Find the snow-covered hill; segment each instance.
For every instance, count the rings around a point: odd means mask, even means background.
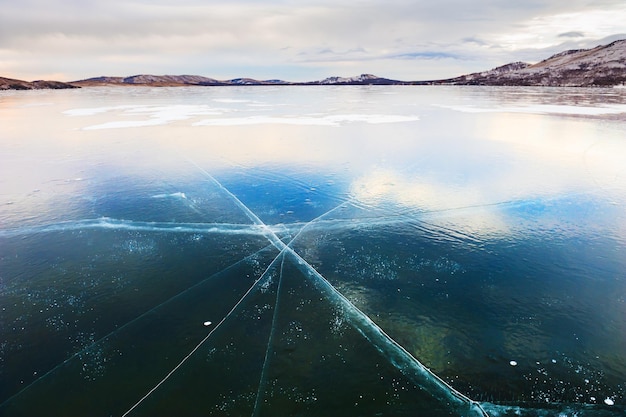
[[[626,40],[619,40],[609,44],[585,50],[569,50],[554,55],[536,64],[532,65],[518,62],[493,69],[493,70],[465,75],[451,79],[433,82],[433,84],[480,85],[512,85],[545,86],[609,86],[622,85],[626,83]]]
[[[331,85],[365,85],[363,84],[372,85],[385,85],[402,84],[402,82],[400,81],[383,78],[370,74],[362,74],[358,76],[348,77],[339,77],[337,76],[329,77],[320,81],[310,83],[310,84]]]

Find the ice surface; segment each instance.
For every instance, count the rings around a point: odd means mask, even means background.
[[[310,289],[319,292],[323,300],[331,305],[366,341],[374,346],[379,355],[412,384],[430,395],[435,402],[431,407],[481,415],[480,406],[461,394],[430,372],[342,295],[307,262],[287,244],[240,200],[210,174],[194,163],[219,189],[239,207],[265,237],[279,252],[268,266],[215,326],[211,327],[211,331],[203,338],[127,411],[122,415],[128,415],[141,410],[141,405],[170,380],[203,346],[206,342],[242,308],[249,305],[249,298],[258,292],[264,293],[273,280],[277,279],[278,283],[266,352],[259,380],[255,403],[252,415],[258,415],[264,401],[264,392],[269,389],[267,378],[269,362],[276,324],[276,316],[281,298],[282,269],[285,257],[289,259],[311,283]],[[108,334],[98,339],[95,333],[84,343],[85,347],[34,380],[5,403],[10,410],[13,406],[26,407],[19,399],[34,394],[48,379],[61,378],[69,371],[69,378],[79,364],[79,373],[95,380],[103,376],[106,371],[93,371],[86,357],[91,357],[100,362],[115,362],[112,355],[125,356],[121,346],[116,350],[108,346],[109,340],[117,338],[117,333],[125,333],[127,328],[131,328],[183,297],[191,291],[197,292],[199,287],[208,281],[204,280],[159,304]],[[41,234],[63,232],[74,229],[87,230],[92,227],[110,229],[160,233],[167,230],[185,233],[203,233],[201,229],[184,225],[140,224],[104,219],[100,221],[58,226],[48,226],[34,232]],[[277,264],[281,264],[279,276],[274,278],[273,272]],[[338,210],[334,208],[318,217],[323,217]],[[314,223],[315,219],[305,224],[302,230]],[[166,331],[164,321],[162,330]],[[211,323],[205,320],[205,326]],[[291,241],[298,238],[298,233]]]
[[[385,115],[373,115],[348,114],[344,115],[329,115],[313,117],[309,116],[304,117],[300,116],[266,117],[268,116],[252,116],[244,118],[217,118],[204,120],[194,123],[194,126],[229,126],[246,125],[269,124],[306,125],[331,126],[339,126],[346,123],[361,122],[375,124],[411,122],[419,120],[419,116]]]
[[[102,107],[88,108],[77,108],[63,111],[63,113],[70,116],[90,116],[117,110],[126,110],[136,108],[136,106],[130,105],[119,105],[117,106]]]
[[[127,90],[77,102],[74,109],[40,131],[23,120],[49,117],[54,106],[8,105],[19,117],[12,119],[0,166],[15,179],[1,184],[0,222],[0,335],[0,415],[356,415],[484,415],[554,415],[609,416],[623,414],[623,399],[624,259],[621,255],[625,246],[623,130],[620,113],[583,115],[590,108],[623,106],[619,93],[599,91],[573,106],[548,93],[529,90],[348,88],[336,91],[268,89]],[[540,108],[560,111],[534,114],[464,113],[429,104],[439,100],[453,107],[466,100],[478,108]],[[86,126],[120,126],[128,122],[166,123],[149,129],[80,130]],[[207,121],[256,122],[234,130],[228,125],[192,126]],[[50,168],[32,172],[33,162]],[[213,114],[212,100],[224,107]],[[566,89],[562,96],[581,96]]]
[[[442,380],[433,374],[393,340],[368,317],[357,308],[339,292],[305,260],[287,244],[286,244],[269,228],[240,200],[210,174],[192,161],[194,165],[204,172],[228,197],[232,199],[251,220],[266,231],[266,238],[279,250],[281,255],[288,256],[302,272],[306,276],[314,281],[314,285],[332,302],[337,304],[346,314],[348,318],[358,331],[384,355],[395,366],[400,370],[418,386],[428,392],[434,397],[446,402],[451,407],[455,409],[464,409],[479,416],[480,406],[451,387]],[[328,213],[324,213],[319,217],[323,217]],[[307,224],[315,222],[315,219]]]
[[[602,115],[621,114],[626,113],[626,105],[612,105],[610,104],[594,107],[559,105],[542,104],[542,105],[523,106],[517,107],[512,106],[484,107],[479,107],[470,105],[460,106],[440,105],[442,107],[457,111],[471,113],[486,113],[490,112],[513,113],[548,114],[579,115]]]

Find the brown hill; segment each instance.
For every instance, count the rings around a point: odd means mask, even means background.
[[[548,86],[571,87],[609,86],[626,84],[626,40],[619,40],[606,45],[602,45],[591,49],[569,50],[554,55],[534,65],[519,62],[510,64],[487,71],[465,75],[451,79],[434,81],[430,84],[475,85]]]
[[[211,78],[195,75],[158,75],[142,74],[128,77],[114,77],[104,76],[86,79],[72,82],[72,84],[80,86],[104,86],[108,85],[125,86],[151,86],[155,87],[176,86],[218,86],[241,85],[279,85],[292,84],[287,82],[279,80],[275,80],[261,81],[249,78],[238,78],[222,81]]]
[[[78,88],[80,87],[67,83],[55,81],[51,81],[39,80],[31,82],[8,78],[0,77],[0,90],[22,90],[45,89],[59,89]]]

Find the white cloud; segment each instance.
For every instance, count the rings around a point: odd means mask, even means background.
[[[535,48],[545,48],[563,44],[563,34],[576,34],[575,38],[580,40],[599,39],[623,30],[623,23],[626,16],[626,4],[618,4],[608,9],[601,8],[564,13],[537,16],[521,23],[519,29],[497,35],[493,38],[505,48],[510,50],[527,49],[531,45]]]
[[[626,5],[620,0],[590,3],[584,0],[535,2],[514,2],[499,0],[486,0],[479,3],[456,0],[429,1],[389,0],[363,0],[347,3],[338,3],[325,0],[291,1],[257,1],[203,2],[192,0],[176,2],[163,1],[25,0],[19,1],[0,0],[0,75],[66,74],[66,80],[105,74],[128,75],[138,73],[193,73],[209,76],[275,78],[303,80],[334,75],[348,76],[366,72],[399,79],[423,79],[445,77],[488,68],[519,59],[518,54],[538,60],[546,57],[537,47],[555,47],[565,42],[586,42],[619,33],[626,18]],[[582,36],[558,37],[563,33],[578,33]]]

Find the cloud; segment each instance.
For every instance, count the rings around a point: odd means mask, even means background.
[[[580,38],[585,36],[586,35],[582,32],[578,31],[569,31],[571,32],[567,32],[559,34],[557,37],[562,38],[562,37],[569,38]]]
[[[105,73],[126,74],[146,72],[196,73],[218,77],[217,71],[230,78],[236,70],[247,76],[291,79],[290,74],[303,74],[304,80],[322,72],[327,76],[350,70],[369,72],[400,79],[421,79],[472,72],[519,60],[515,52],[536,49],[538,61],[540,49],[558,45],[565,40],[586,41],[610,36],[620,31],[626,18],[626,7],[621,0],[604,0],[591,4],[584,0],[532,2],[510,2],[499,0],[484,0],[479,3],[454,0],[432,2],[408,0],[363,0],[344,4],[326,0],[235,0],[227,2],[202,2],[197,0],[163,1],[27,0],[15,1],[1,0],[3,13],[0,19],[0,74],[7,75],[8,71],[40,73],[67,73],[70,80]],[[256,69],[259,73],[245,73],[247,67]]]
[[[462,43],[470,44],[474,44],[480,46],[487,46],[490,44],[484,40],[481,39],[476,37],[466,37],[461,40]]]
[[[420,52],[413,52],[400,54],[392,56],[393,58],[406,59],[463,59],[459,55],[451,53],[444,52],[426,51],[422,51]]]

